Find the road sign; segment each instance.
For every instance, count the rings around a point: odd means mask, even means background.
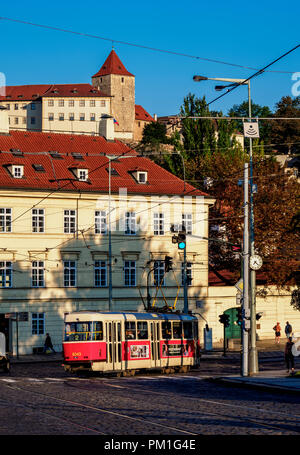
[[[243,123],[244,133],[244,137],[253,138],[259,138],[259,127],[257,122],[245,122]]]

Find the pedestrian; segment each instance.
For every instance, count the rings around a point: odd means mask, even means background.
[[[52,341],[50,336],[49,333],[46,333],[46,337],[45,339],[43,353],[46,353],[48,349],[52,350],[53,353],[57,353],[56,352],[53,347]]]
[[[286,337],[289,338],[292,334],[292,328],[291,323],[290,325],[288,321],[286,322],[285,331]]]
[[[289,337],[285,347],[285,358],[287,369],[288,374],[289,372],[290,366],[291,364],[291,373],[294,374],[294,356],[292,352],[292,348],[294,344],[294,342],[292,342],[292,337]]]
[[[278,321],[277,323],[273,328],[273,329],[275,332],[275,344],[277,341],[278,345],[280,342],[281,330],[280,324]]]

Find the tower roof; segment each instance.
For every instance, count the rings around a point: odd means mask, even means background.
[[[134,76],[133,74],[129,73],[114,50],[112,50],[104,63],[98,72],[91,77],[95,77],[102,76],[113,74],[129,76]]]

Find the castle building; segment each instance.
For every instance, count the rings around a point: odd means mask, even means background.
[[[7,86],[5,95],[0,96],[0,105],[8,110],[10,128],[22,131],[26,130],[31,131],[100,135],[109,140],[117,139],[129,142],[141,140],[143,126],[154,119],[139,105],[135,105],[135,76],[127,70],[113,49],[98,72],[92,76],[92,84],[54,84]]]

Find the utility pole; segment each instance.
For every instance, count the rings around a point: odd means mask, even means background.
[[[250,319],[251,317],[250,334],[250,341],[249,364],[249,374],[251,375],[258,372],[258,358],[256,344],[256,271],[251,268],[250,275],[250,288],[251,292],[250,298],[251,304]],[[255,252],[254,239],[254,214],[253,191],[253,161],[252,140],[252,136],[249,139],[249,147],[250,169],[250,257],[254,256]],[[250,81],[248,81],[248,93],[249,115],[250,121],[252,115],[251,98],[250,85]]]
[[[250,313],[249,308],[249,174],[248,163],[244,163],[244,227],[243,250],[243,298],[242,313],[243,317],[242,324],[242,376],[248,376],[249,372],[249,362],[248,353],[249,347],[248,324],[249,320],[247,319]]]

